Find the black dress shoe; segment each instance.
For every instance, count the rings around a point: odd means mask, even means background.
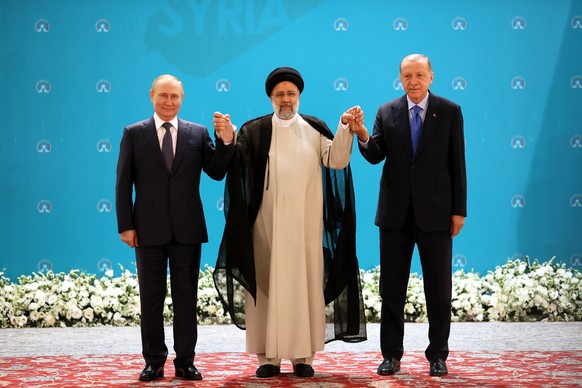
[[[272,377],[276,375],[280,374],[280,368],[281,367],[270,364],[264,364],[259,367],[256,371],[256,376],[260,378]]]
[[[141,373],[139,377],[139,381],[153,381],[157,379],[165,377],[164,376],[164,371],[163,367],[159,367],[152,364],[147,364],[146,367]]]
[[[448,374],[448,371],[445,360],[438,359],[438,360],[430,362],[430,375],[433,376],[443,376]]]
[[[201,374],[194,365],[187,365],[189,366],[179,368],[175,368],[175,377],[183,378],[187,380],[202,380],[203,378]]]
[[[400,360],[392,358],[391,358],[384,360],[382,364],[378,367],[377,372],[378,375],[386,376],[387,375],[392,375],[399,371],[400,371]]]
[[[308,365],[303,363],[299,363],[293,366],[294,374],[299,377],[313,377],[314,375],[314,370],[311,365]]]

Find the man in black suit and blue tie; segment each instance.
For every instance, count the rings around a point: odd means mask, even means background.
[[[146,366],[139,376],[140,381],[152,381],[164,376],[163,368],[169,352],[165,344],[163,312],[166,289],[167,269],[169,260],[171,290],[174,316],[173,326],[175,358],[174,363],[176,376],[191,380],[202,380],[202,375],[194,365],[195,347],[197,340],[197,321],[196,310],[201,244],[208,241],[207,232],[199,190],[201,171],[217,181],[223,179],[234,150],[234,134],[232,127],[216,133],[216,148],[210,137],[206,127],[177,117],[184,95],[182,83],[174,76],[162,75],[154,81],[149,94],[155,111],[153,117],[128,126],[124,129],[117,168],[116,209],[120,240],[135,249],[138,279],[140,290],[142,348]]]
[[[379,106],[371,138],[362,124],[357,130],[361,154],[373,165],[384,161],[375,223],[380,229],[380,295],[382,299],[380,340],[383,361],[376,372],[380,375],[390,375],[400,371],[400,360],[403,354],[404,320],[404,308],[414,245],[418,248],[421,263],[429,324],[429,345],[424,353],[430,364],[429,375],[440,376],[448,374],[446,362],[449,353],[448,342],[450,326],[452,287],[452,240],[462,229],[466,212],[466,178],[463,118],[460,106],[429,91],[434,75],[430,61],[425,55],[413,54],[404,58],[400,65],[400,79],[406,95]]]

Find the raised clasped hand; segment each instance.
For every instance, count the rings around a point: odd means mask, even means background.
[[[221,140],[225,143],[229,143],[233,141],[234,135],[234,128],[230,120],[230,114],[223,114],[220,112],[214,112],[213,123],[215,131],[219,136]]]
[[[349,125],[351,132],[357,135],[360,140],[365,142],[368,138],[368,133],[367,129],[364,125],[364,113],[360,106],[354,106],[346,111],[342,116],[341,120],[344,125]]]

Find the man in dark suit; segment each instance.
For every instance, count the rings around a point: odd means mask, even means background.
[[[152,118],[129,125],[124,129],[117,168],[116,199],[117,222],[120,239],[130,247],[135,247],[138,279],[140,287],[142,352],[147,365],[138,378],[142,381],[151,381],[164,376],[163,369],[168,353],[164,338],[164,323],[163,314],[166,292],[167,267],[169,258],[170,278],[174,317],[173,325],[175,358],[174,363],[176,376],[191,380],[202,380],[202,375],[194,365],[195,347],[197,340],[197,323],[196,308],[201,246],[208,238],[199,190],[201,171],[217,181],[223,179],[234,150],[232,129],[216,132],[216,149],[205,126],[177,118],[184,95],[182,83],[172,75],[161,75],[153,83],[150,95],[155,113]],[[131,198],[135,188],[135,201]]]
[[[460,106],[429,91],[434,76],[429,59],[425,55],[413,54],[404,58],[400,65],[400,79],[407,95],[384,104],[378,109],[371,138],[363,126],[357,130],[360,152],[373,165],[385,160],[381,178],[379,198],[375,223],[380,229],[380,295],[382,299],[380,342],[384,360],[376,372],[380,375],[391,375],[400,370],[400,360],[403,354],[404,320],[404,308],[413,250],[417,246],[421,262],[429,325],[429,344],[425,353],[430,365],[430,376],[447,375],[448,340],[450,331],[452,281],[452,240],[463,227],[466,214],[466,179],[463,119]]]

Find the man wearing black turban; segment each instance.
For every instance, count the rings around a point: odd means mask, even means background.
[[[301,377],[314,376],[312,362],[316,352],[323,350],[325,342],[336,340],[355,342],[366,340],[365,318],[355,246],[355,203],[349,163],[354,135],[352,131],[363,126],[363,111],[358,107],[349,108],[341,117],[335,138],[325,123],[316,117],[298,114],[300,96],[304,88],[303,78],[296,69],[281,67],[272,71],[266,79],[265,90],[271,101],[274,113],[248,121],[242,127],[236,138],[236,150],[228,173],[225,194],[226,225],[214,274],[215,284],[225,308],[236,325],[247,331],[247,352],[257,355],[260,366],[256,372],[257,377],[269,377],[280,374],[281,359],[289,359],[293,365],[294,374]],[[217,112],[214,117],[214,128],[219,132],[231,126],[230,117]]]

